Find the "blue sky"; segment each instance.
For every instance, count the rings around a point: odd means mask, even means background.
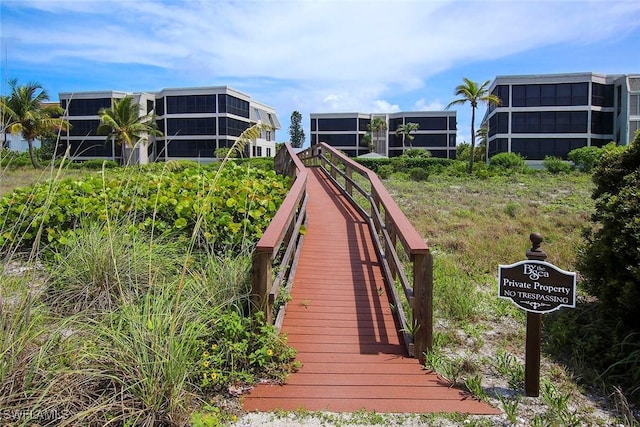
[[[283,127],[277,134],[278,141],[287,141],[290,113],[300,110],[309,143],[309,113],[332,112],[387,112],[443,109],[454,97],[454,90],[464,76],[476,81],[492,80],[498,75],[586,72],[640,74],[640,0],[601,0],[597,1],[421,0],[258,0],[0,0],[0,33],[2,52],[0,93],[7,94],[6,79],[17,78],[19,82],[38,81],[56,101],[60,92],[107,90],[156,91],[162,88],[229,85],[276,109]],[[470,110],[467,105],[455,107],[458,113],[458,141],[469,140]]]

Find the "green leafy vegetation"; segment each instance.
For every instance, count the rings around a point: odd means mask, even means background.
[[[120,170],[104,175],[92,175],[79,180],[67,179],[57,182],[47,182],[17,189],[0,200],[1,229],[0,245],[27,247],[34,245],[66,245],[74,238],[75,230],[83,220],[93,220],[117,222],[127,219],[133,227],[154,234],[174,233],[186,240],[192,236],[196,222],[200,218],[203,226],[196,231],[199,239],[220,249],[238,247],[244,242],[252,242],[258,239],[284,197],[288,187],[286,179],[276,176],[275,172],[251,167],[246,168],[231,163],[219,172],[197,167],[175,171],[147,168]]]

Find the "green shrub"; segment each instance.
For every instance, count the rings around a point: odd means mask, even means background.
[[[165,171],[161,175],[152,168],[118,169],[104,176],[91,175],[82,180],[66,179],[53,184],[47,182],[19,189],[0,198],[0,248],[7,245],[29,248],[35,243],[49,245],[66,244],[82,218],[105,221],[127,220],[140,229],[158,234],[171,233],[183,239],[190,238],[199,219],[201,225],[197,234],[201,243],[207,242],[219,249],[238,248],[243,244],[253,242],[260,238],[288,191],[288,178],[276,175],[274,171],[265,171],[255,168],[246,168],[230,163],[219,173],[199,167],[185,169],[178,172]]]
[[[220,159],[222,159],[228,156],[228,157],[233,158],[238,157],[236,149],[232,151],[230,148],[219,148],[215,150],[215,156]]]
[[[513,171],[520,171],[524,170],[525,166],[525,159],[516,153],[510,152],[505,152],[497,154],[490,159],[490,165],[503,169]]]
[[[598,226],[596,231],[589,232],[586,236],[586,244],[579,257],[579,268],[586,278],[585,284],[588,291],[600,299],[604,308],[620,318],[635,331],[640,331],[640,319],[637,315],[637,308],[640,304],[640,227],[640,191],[640,132],[626,151],[606,153],[601,162],[596,166],[593,177],[596,188],[593,195],[596,200],[596,211],[592,218]]]
[[[427,180],[429,175],[427,171],[425,169],[417,167],[415,167],[411,169],[410,168],[409,175],[413,181],[425,181]]]
[[[405,150],[403,154],[402,155],[403,157],[414,158],[430,158],[431,156],[431,152],[423,148],[410,148],[406,150]]]
[[[386,158],[356,158],[352,160],[354,160],[358,163],[367,168],[377,173],[379,167],[386,165],[390,165],[392,159]]]
[[[244,318],[235,312],[227,312],[218,317],[212,327],[208,336],[202,339],[200,357],[195,370],[196,379],[204,389],[220,390],[231,384],[240,383],[254,383],[259,377],[282,381],[288,373],[297,366],[293,361],[295,350],[287,345],[286,336],[280,336],[272,325],[266,325],[263,320],[263,316],[259,312],[256,319]]]
[[[394,169],[392,165],[388,164],[387,165],[383,165],[378,168],[377,173],[380,179],[387,179],[391,176],[394,171]]]
[[[550,156],[545,156],[545,158],[543,161],[543,165],[548,172],[553,174],[566,173],[570,172],[571,168],[569,164],[558,157]]]
[[[602,148],[591,146],[587,146],[579,148],[570,151],[567,156],[568,160],[572,161],[577,169],[582,172],[590,172],[599,161],[604,151]]]
[[[79,167],[86,169],[103,169],[101,168],[110,169],[115,168],[119,166],[117,162],[113,160],[91,159],[93,160],[88,160],[78,163]]]

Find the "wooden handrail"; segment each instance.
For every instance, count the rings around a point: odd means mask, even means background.
[[[300,231],[306,222],[306,202],[307,198],[306,187],[308,171],[289,144],[285,144],[279,150],[274,161],[276,172],[290,176],[295,180],[283,202],[255,247],[252,263],[252,304],[258,310],[264,313],[266,322],[270,324],[275,323],[276,327],[280,328],[286,304],[281,305],[278,313],[273,313],[274,304],[278,294],[283,287],[290,288],[297,263],[297,255],[302,243],[303,235]],[[274,281],[273,275],[274,263],[278,263],[279,272]],[[287,245],[280,259],[278,259],[283,244]]]
[[[392,198],[376,174],[326,143],[319,143],[297,154],[307,166],[321,166],[326,173],[368,220],[369,226],[390,292],[393,302],[396,307],[409,353],[417,357],[424,363],[425,351],[430,351],[433,343],[433,328],[432,324],[433,312],[432,300],[433,286],[432,258],[428,246]],[[412,285],[410,286],[396,251],[396,239],[398,239],[413,265]],[[413,313],[414,325],[409,325],[394,285],[396,281],[400,282]],[[369,194],[352,178],[353,171],[363,177],[370,186]],[[369,211],[362,207],[353,196],[354,189],[367,199],[370,205]],[[344,185],[339,181],[338,175],[344,180]]]

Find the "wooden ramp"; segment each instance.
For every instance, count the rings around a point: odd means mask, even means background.
[[[307,186],[309,201],[307,209],[309,221],[292,289],[292,300],[288,305],[282,328],[302,365],[301,369],[289,377],[285,385],[261,384],[243,398],[243,410],[250,411],[297,410],[347,412],[362,410],[391,413],[460,412],[476,414],[497,414],[498,410],[457,389],[422,368],[416,359],[408,357],[391,310],[380,267],[366,222],[320,169],[312,169]]]

